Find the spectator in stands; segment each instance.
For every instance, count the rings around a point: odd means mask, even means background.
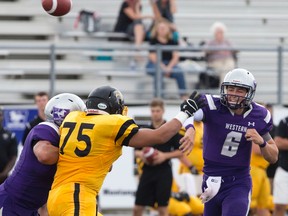
[[[178,87],[180,91],[180,95],[182,99],[186,99],[186,85],[183,71],[181,69],[178,65],[179,60],[179,56],[178,51],[162,51],[162,61],[160,64],[161,70],[164,76],[176,79]],[[155,23],[155,25],[151,33],[150,45],[163,45],[161,46],[170,45],[178,45],[178,41],[172,40],[172,33],[166,20],[162,19]],[[157,55],[155,51],[150,51],[149,56],[149,60],[146,66],[147,74],[154,75],[154,79],[155,87],[157,82],[156,77],[156,71]]]
[[[9,173],[12,169],[15,163],[17,157],[18,149],[18,143],[15,134],[3,128],[4,113],[2,108],[0,108],[0,184],[2,184],[8,176]]]
[[[25,141],[26,138],[31,129],[35,126],[41,122],[43,122],[45,119],[45,115],[44,110],[47,103],[49,99],[48,93],[43,91],[40,92],[39,92],[34,96],[34,100],[37,107],[38,113],[33,120],[26,124],[26,126],[23,134],[22,141],[22,145],[24,145]]]
[[[174,23],[174,14],[175,14],[177,9],[176,6],[175,0],[150,0],[151,3],[153,8],[154,15],[156,19],[162,18],[161,17],[166,19],[172,23]],[[154,7],[155,6],[157,7]]]
[[[156,20],[160,20],[158,19],[164,18],[170,22],[170,26],[175,32],[176,28],[176,27],[174,23],[174,14],[175,14],[177,9],[176,6],[175,0],[150,0],[150,1],[155,19]]]
[[[230,42],[225,38],[225,34],[227,30],[226,26],[222,23],[221,22],[217,22],[212,25],[211,30],[214,36],[215,37],[204,46],[208,49],[206,53],[207,63],[208,68],[214,70],[219,76],[220,80],[224,80],[224,76],[226,75],[226,72],[231,70],[235,68],[236,63],[235,62],[235,52],[234,52],[230,50],[224,50],[222,49],[224,48],[230,48],[232,47]],[[221,49],[223,50],[218,50],[209,50],[209,48],[216,49]]]
[[[145,38],[145,30],[144,26],[142,22],[142,19],[148,18],[152,18],[152,16],[142,16],[141,11],[141,1],[139,0],[125,0],[121,5],[121,6],[117,20],[114,30],[116,32],[120,32],[127,33],[128,37],[135,42],[135,45],[138,46],[142,44]]]

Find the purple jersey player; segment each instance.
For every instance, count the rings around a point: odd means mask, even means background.
[[[12,216],[16,215],[27,216],[38,215],[38,209],[46,203],[48,197],[48,193],[51,187],[56,169],[56,163],[58,159],[58,153],[59,133],[58,128],[66,116],[70,111],[81,110],[85,110],[85,104],[79,97],[73,94],[64,93],[55,96],[49,100],[45,108],[46,121],[39,124],[32,129],[26,138],[25,143],[18,162],[15,167],[13,172],[0,187],[0,209],[2,209],[2,215]]]
[[[244,69],[235,69],[227,73],[221,86],[221,97],[217,96],[207,95],[203,96],[208,104],[196,112],[194,116],[194,120],[202,120],[204,124],[203,151],[204,163],[204,172],[202,188],[203,192],[200,199],[205,203],[204,216],[243,216],[248,215],[250,200],[251,189],[250,166],[250,158],[252,145],[259,145],[264,158],[271,163],[276,163],[278,156],[278,150],[274,142],[269,133],[272,127],[272,121],[270,113],[266,108],[252,101],[255,94],[256,84],[254,77],[250,72]]]

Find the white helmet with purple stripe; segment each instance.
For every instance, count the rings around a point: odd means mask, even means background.
[[[46,121],[50,122],[54,122],[56,125],[60,126],[62,123],[65,117],[72,111],[83,111],[87,110],[85,104],[81,98],[74,94],[68,93],[61,93],[51,98],[48,102],[45,107],[45,111]]]

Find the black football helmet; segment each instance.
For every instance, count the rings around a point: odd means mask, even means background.
[[[110,114],[123,114],[123,111],[125,108],[123,96],[121,92],[115,88],[108,86],[103,86],[98,88],[97,88],[90,92],[88,96],[88,100],[86,101],[86,105],[88,114],[90,113],[94,113],[93,110],[101,110],[106,112]]]

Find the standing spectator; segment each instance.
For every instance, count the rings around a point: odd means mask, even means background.
[[[157,150],[157,154],[154,157],[152,162],[147,161],[144,156],[143,150],[136,150],[135,153],[136,157],[140,158],[144,163],[142,169],[142,173],[140,177],[139,184],[136,193],[136,197],[134,211],[134,216],[142,216],[145,206],[149,206],[153,207],[156,206],[160,216],[168,216],[168,205],[171,192],[172,180],[173,179],[172,172],[171,163],[170,158],[176,158],[182,156],[182,152],[178,149],[179,147],[179,142],[182,136],[179,133],[174,136],[167,142],[161,145],[156,145],[156,142],[152,147]],[[163,119],[164,111],[164,102],[160,99],[155,99],[150,102],[151,120],[151,125],[147,128],[154,129],[160,128],[166,121]]]
[[[178,65],[179,59],[179,55],[178,51],[162,51],[162,62],[160,63],[161,71],[164,75],[164,76],[176,79],[178,87],[180,91],[180,95],[182,99],[186,99],[186,85],[183,71],[181,69]],[[178,41],[172,40],[172,33],[167,22],[168,21],[163,20],[157,21],[151,34],[150,45],[159,45],[163,46],[170,45],[178,45]],[[150,51],[149,56],[149,60],[146,66],[147,73],[154,76],[154,84],[156,90],[156,71],[157,55],[155,51]],[[162,79],[160,83],[164,82]],[[163,87],[162,83],[161,90]]]
[[[269,164],[266,171],[267,171],[267,175],[269,179],[270,183],[271,191],[273,195],[273,182],[276,170],[278,166],[278,160],[277,162],[273,164]],[[271,104],[266,104],[266,108],[270,111],[272,118],[273,121],[273,105]],[[275,137],[276,127],[277,127],[273,122],[273,127],[270,132],[270,133],[273,139]]]
[[[269,111],[264,107],[254,102],[253,99],[256,92],[256,81],[251,72],[241,68],[237,68],[227,73],[221,85],[220,96],[208,95],[202,96],[207,100],[207,105],[197,111],[193,116],[196,121],[202,120],[204,124],[203,146],[204,172],[201,198],[205,204],[204,209],[204,216],[216,215],[229,216],[242,216],[247,215],[249,208],[251,190],[252,186],[250,172],[250,162],[252,145],[258,145],[264,158],[270,163],[276,163],[278,156],[278,150],[274,140],[269,133],[272,127],[272,119]],[[285,181],[288,182],[286,177]]]
[[[208,69],[210,69],[214,70],[219,77],[220,80],[223,80],[226,73],[226,72],[231,70],[235,68],[236,62],[235,64],[234,52],[230,50],[224,50],[223,49],[228,48],[232,48],[232,46],[230,42],[225,38],[225,34],[227,30],[226,26],[222,23],[221,22],[217,22],[212,25],[211,30],[213,34],[214,38],[210,41],[207,43],[206,47],[208,50],[206,53],[207,63]],[[222,50],[209,50],[209,48],[216,49],[222,49]]]
[[[279,154],[278,167],[275,174],[273,185],[273,190],[274,204],[275,204],[273,216],[284,216],[287,208],[288,202],[288,132],[287,134],[288,128],[288,117],[282,119],[279,124],[277,128],[276,127],[275,141],[279,149]]]
[[[116,24],[114,28],[114,32],[122,32],[127,34],[130,39],[134,41],[135,45],[138,46],[142,44],[145,38],[145,30],[144,26],[142,22],[142,19],[149,18],[151,18],[151,16],[142,16],[141,11],[141,0],[126,0],[122,2],[117,20]]]
[[[17,140],[15,134],[3,128],[3,124],[4,116],[3,118],[4,113],[2,108],[0,108],[0,184],[2,184],[8,176],[9,173],[12,169],[15,163],[17,157],[18,149],[18,145]]]
[[[42,92],[38,92],[34,97],[34,101],[37,107],[38,113],[33,120],[26,124],[26,126],[23,134],[22,141],[22,145],[24,145],[25,141],[26,138],[31,129],[35,126],[41,122],[45,121],[45,112],[44,114],[45,107],[49,99],[48,93],[41,91]]]

